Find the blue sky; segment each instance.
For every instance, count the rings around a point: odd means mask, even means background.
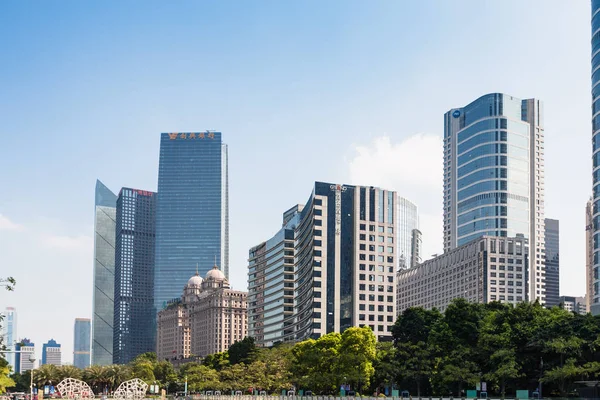
[[[220,130],[230,149],[231,267],[234,287],[245,288],[247,249],[270,237],[279,227],[282,212],[294,204],[305,201],[315,180],[385,186],[419,204],[426,254],[441,252],[442,154],[443,113],[489,92],[503,92],[522,98],[536,97],[545,101],[546,155],[546,216],[561,220],[561,294],[583,295],[585,254],[584,207],[591,190],[591,164],[589,2],[552,0],[366,1],[279,1],[104,1],[3,1],[0,13],[0,275],[13,275],[19,282],[15,293],[0,293],[0,307],[16,306],[19,314],[18,335],[41,343],[53,338],[64,345],[63,361],[71,362],[74,318],[91,316],[94,182],[98,178],[116,192],[123,186],[156,190],[159,132]]]

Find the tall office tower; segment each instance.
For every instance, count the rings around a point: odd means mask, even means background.
[[[557,220],[545,218],[545,254],[546,306],[550,307],[559,305],[560,292],[559,287],[559,221]]]
[[[54,339],[50,339],[47,343],[43,344],[42,355],[42,365],[49,364],[60,366],[61,364],[61,345],[57,343]]]
[[[74,326],[74,340],[73,365],[78,368],[83,369],[90,366],[90,352],[91,330],[91,320],[86,318],[76,318]]]
[[[220,265],[225,276],[229,277],[229,248],[228,171],[227,145],[223,144],[221,132],[205,132],[201,133],[161,133],[156,220],[156,250],[154,300],[156,311],[161,310],[169,300],[179,297],[181,289],[195,272],[197,264],[203,269],[199,273],[205,274],[209,270],[204,266]]]
[[[15,346],[17,335],[17,313],[15,307],[6,307],[3,313],[3,322],[2,333],[3,343],[7,350],[15,350]],[[14,372],[15,370],[15,353],[7,353],[4,355]]]
[[[283,226],[272,238],[250,249],[249,254],[248,291],[248,311],[249,317],[248,324],[249,336],[254,338],[258,346],[269,347],[280,342],[294,341],[293,317],[294,297],[294,231],[298,225],[303,207],[302,205],[296,205],[283,214]]]
[[[116,205],[117,196],[108,189],[99,179],[96,183],[95,197],[94,276],[92,335],[92,365],[112,365],[113,337],[114,299],[114,273],[115,251]]]
[[[594,269],[594,244],[593,213],[593,201],[591,198],[586,205],[586,282],[586,310],[591,312],[591,305],[594,298],[594,274],[597,269]]]
[[[132,188],[122,188],[117,199],[115,261],[113,345],[113,364],[126,364],[140,354],[155,351],[155,316],[153,300],[154,282],[156,199],[156,193]]]
[[[414,240],[421,241],[419,226],[418,209],[416,205],[403,197],[398,196],[397,209],[398,245],[397,243],[398,255],[398,269],[402,270],[413,266],[412,249]],[[414,230],[418,231],[419,238],[413,238]],[[419,254],[417,258],[421,258]]]
[[[15,344],[15,350],[19,353],[16,353],[15,362],[15,372],[22,373],[26,371],[30,370],[34,368],[34,362],[30,361],[32,357],[35,358],[35,344],[30,341],[29,339],[25,338]]]
[[[412,233],[411,244],[411,260],[410,267],[412,268],[418,266],[422,261],[422,236],[421,231],[417,229],[413,229]]]
[[[592,94],[592,122],[593,170],[593,210],[594,214],[593,223],[593,238],[594,244],[593,267],[593,282],[591,282],[592,291],[588,295],[590,303],[589,311],[594,315],[600,315],[600,256],[598,256],[598,248],[600,248],[600,153],[600,60],[600,0],[592,0],[591,15],[591,29],[592,33],[591,44]]]
[[[316,182],[306,205],[291,209],[284,214],[284,228],[263,246],[259,245],[250,250],[249,283],[252,296],[249,306],[249,316],[253,334],[257,335],[259,344],[266,345],[274,340],[299,341],[333,332],[341,332],[350,327],[368,325],[379,338],[390,337],[395,317],[395,292],[394,279],[397,266],[397,197],[395,192],[372,187],[354,186]],[[272,310],[283,323],[278,326],[266,326],[276,322],[269,317]],[[290,236],[285,236],[288,229],[294,230],[293,251]],[[280,259],[262,259],[262,252]],[[278,285],[266,279],[281,280]],[[293,256],[293,267],[290,259],[285,257]],[[288,314],[293,303],[292,316]],[[277,290],[279,295],[271,296]],[[294,275],[290,281],[290,271]]]
[[[464,107],[452,109],[445,114],[444,149],[444,250],[449,251],[482,236],[514,237],[522,233],[529,242],[530,252],[529,289],[530,299],[545,303],[544,234],[544,139],[542,102],[534,99],[522,100],[504,94],[494,93],[483,96]]]

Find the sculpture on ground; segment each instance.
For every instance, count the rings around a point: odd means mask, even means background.
[[[58,390],[63,399],[79,400],[80,399],[93,399],[94,395],[93,391],[87,383],[77,379],[71,378],[66,378],[57,385]]]
[[[122,382],[114,393],[113,398],[116,400],[139,400],[144,399],[148,386],[145,382],[138,378]]]

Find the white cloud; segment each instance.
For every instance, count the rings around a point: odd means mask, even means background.
[[[0,215],[0,230],[17,231],[22,231],[25,229],[24,226],[18,224],[13,222],[7,217],[1,214]]]
[[[88,236],[73,236],[48,235],[42,237],[42,242],[46,248],[61,250],[88,250],[92,248],[92,238]]]
[[[442,138],[434,135],[416,134],[396,143],[387,135],[375,138],[372,142],[366,145],[354,145],[354,154],[349,163],[350,180],[352,184],[376,186],[397,191],[399,195],[408,199],[413,202],[419,207],[420,223],[420,229],[423,234],[423,259],[428,259],[433,253],[442,253],[442,233],[443,145]]]

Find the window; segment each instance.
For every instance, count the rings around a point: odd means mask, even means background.
[[[387,242],[389,243],[393,243],[393,237],[387,237]]]
[[[363,280],[363,282],[366,278],[365,279],[365,274],[360,274],[359,276],[359,280]]]
[[[384,246],[380,246],[382,245],[378,246],[378,252],[383,253],[384,251]]]
[[[375,251],[375,245],[369,245],[369,251]]]
[[[364,244],[360,244],[359,246],[359,250],[364,250],[362,251],[366,250],[366,245]]]
[[[384,266],[380,265],[378,267],[378,271],[380,272],[384,272]]]
[[[387,229],[387,233],[392,234],[393,232],[393,227],[388,227]]]
[[[366,234],[361,234],[359,235],[360,239],[361,240],[366,240]]]
[[[371,282],[375,281],[375,275],[371,274],[369,276],[369,281],[371,281]]]
[[[366,230],[366,224],[362,224],[361,222],[360,226],[360,230]]]
[[[387,312],[393,312],[393,306],[387,306]]]
[[[393,247],[389,246],[387,248],[387,252],[389,253],[393,253]]]
[[[371,284],[370,286],[369,284],[369,291],[374,292],[375,290],[375,285]]]
[[[359,290],[365,290],[365,284],[360,284],[359,286]]]
[[[361,264],[360,263],[359,268],[361,271],[365,271],[366,269],[366,264]]]
[[[385,237],[383,236],[378,236],[378,242],[383,243],[385,239]]]
[[[369,231],[371,232],[375,232],[375,225],[370,225],[369,227]]]
[[[374,242],[375,240],[375,235],[369,235],[369,241],[370,241]]]
[[[369,311],[373,312],[374,310],[375,312],[375,306],[373,305],[369,305]]]

